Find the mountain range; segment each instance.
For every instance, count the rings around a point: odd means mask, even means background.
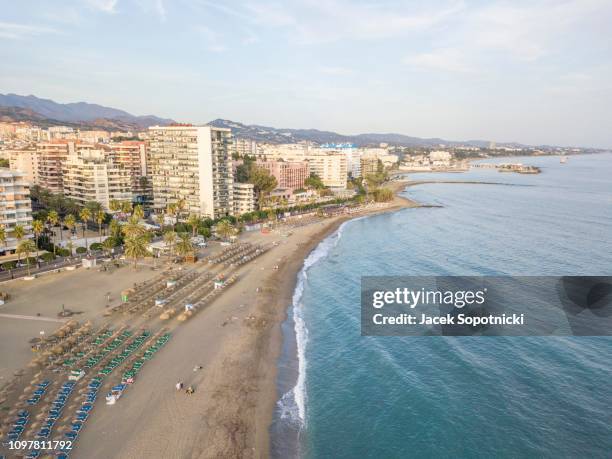
[[[173,123],[174,120],[157,117],[152,115],[136,116],[122,110],[84,102],[60,104],[49,99],[43,99],[32,95],[24,96],[13,94],[0,95],[0,105],[3,109],[0,113],[3,118],[17,117],[16,121],[27,121],[29,116],[33,122],[43,122],[47,120],[47,124],[68,123],[105,129],[127,128],[132,129],[142,129],[152,125],[165,125]]]
[[[68,125],[83,129],[122,130],[141,130],[153,125],[168,125],[175,122],[171,119],[158,117],[153,115],[135,116],[125,111],[96,104],[82,102],[61,104],[48,99],[39,98],[33,95],[25,96],[13,94],[0,95],[0,121],[29,121],[41,126]],[[257,125],[249,125],[223,119],[215,119],[208,124],[220,127],[231,128],[236,137],[251,139],[259,142],[276,143],[290,143],[304,141],[319,143],[351,143],[360,146],[384,143],[401,146],[418,147],[434,147],[440,145],[466,145],[484,147],[489,145],[489,141],[475,140],[460,142],[450,141],[439,138],[421,138],[393,133],[371,133],[352,135],[345,135],[334,132],[311,129],[282,129]],[[515,146],[519,144],[503,144]]]

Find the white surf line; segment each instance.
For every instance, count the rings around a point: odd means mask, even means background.
[[[0,318],[18,319],[25,320],[32,320],[52,322],[56,322],[63,323],[68,319],[59,319],[50,317],[36,316],[21,315],[11,314],[0,314]]]

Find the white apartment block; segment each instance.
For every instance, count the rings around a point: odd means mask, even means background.
[[[192,213],[213,218],[222,217],[233,213],[233,189],[232,160],[233,143],[230,129],[207,126],[178,125],[165,127],[149,127],[150,139],[149,162],[148,166],[153,188],[153,206],[156,212],[164,213],[169,205],[183,199],[185,203],[184,214]]]
[[[6,244],[0,246],[0,253],[16,249],[18,242],[11,234],[16,225],[22,225],[27,232],[31,231],[32,216],[32,212],[29,185],[26,181],[23,173],[5,168],[0,168],[0,226],[4,228],[7,236]]]
[[[247,183],[241,183],[235,182],[233,185],[233,206],[234,204],[233,214],[237,216],[256,210],[256,197],[253,184]]]
[[[254,140],[239,138],[234,138],[234,147],[237,154],[242,157],[246,155],[253,156],[257,156],[257,144]]]
[[[107,158],[103,150],[85,150],[76,154],[70,155],[63,165],[63,189],[65,195],[83,205],[89,201],[98,201],[108,212],[111,200],[126,201],[132,201],[131,179],[129,170]]]
[[[30,148],[29,149],[13,150],[9,150],[9,168],[14,171],[19,171],[23,173],[25,180],[31,184],[38,184],[38,157],[36,149]]]
[[[141,185],[141,181],[142,177],[147,178],[147,155],[145,142],[139,141],[125,141],[108,144],[108,156],[113,162],[122,166],[129,171],[131,178],[131,185],[134,201],[139,196],[144,194],[149,190]]]

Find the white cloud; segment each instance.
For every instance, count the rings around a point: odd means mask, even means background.
[[[451,48],[438,49],[431,52],[423,53],[405,57],[403,60],[404,63],[421,70],[431,70],[449,72],[469,72],[471,68],[467,64],[464,57],[459,50]]]
[[[88,4],[93,8],[102,12],[109,13],[116,13],[116,6],[119,0],[88,0]]]
[[[228,48],[221,42],[219,34],[213,30],[203,25],[196,28],[197,32],[202,36],[203,36],[207,43],[207,49],[212,52],[219,53],[225,52]]]
[[[2,22],[0,22],[0,38],[11,39],[15,40],[51,33],[58,33],[57,30],[49,27]]]
[[[252,20],[258,24],[271,27],[289,27],[295,30],[298,41],[304,44],[326,43],[344,40],[364,40],[388,38],[411,32],[429,29],[443,22],[463,9],[463,2],[453,0],[444,7],[412,10],[386,8],[375,2],[365,3],[357,3],[344,0],[299,0],[292,2],[280,3],[258,2],[246,4],[246,8],[250,11]]]
[[[348,75],[354,72],[350,69],[345,67],[337,66],[324,66],[320,68],[320,72],[324,74],[337,76]]]
[[[161,21],[165,21],[166,19],[166,10],[164,5],[163,0],[155,0],[154,7],[155,10],[157,14]]]

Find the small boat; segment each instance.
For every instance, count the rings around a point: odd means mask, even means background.
[[[567,162],[567,158],[566,156],[562,156],[560,159],[560,163],[563,164],[565,164]]]

